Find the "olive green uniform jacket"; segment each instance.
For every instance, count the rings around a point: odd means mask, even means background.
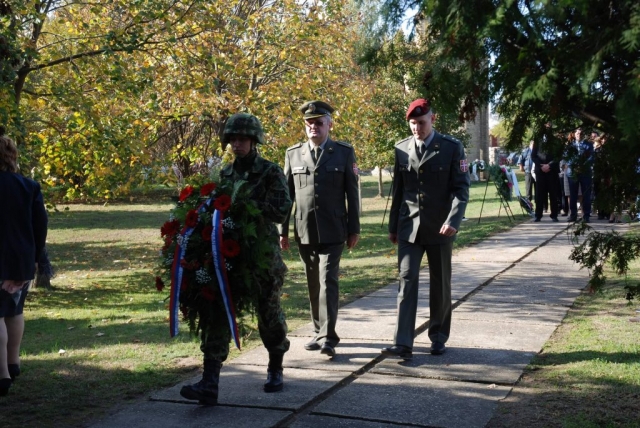
[[[295,144],[286,151],[284,173],[288,184],[290,196],[295,203],[294,218],[295,239],[302,244],[320,244],[345,242],[348,235],[360,233],[357,169],[355,154],[352,146],[346,143],[328,139],[318,162],[314,164],[307,142]],[[282,236],[288,236],[289,228],[289,216],[280,226],[279,231]]]

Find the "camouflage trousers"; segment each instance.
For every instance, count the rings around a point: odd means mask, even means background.
[[[271,283],[260,284],[260,294],[257,304],[257,313],[259,334],[264,345],[270,354],[283,354],[289,350],[290,342],[286,336],[288,330],[284,314],[281,308],[280,299],[283,280],[283,276],[272,277]],[[229,344],[231,340],[231,334],[229,329],[216,329],[218,333],[201,336],[201,348],[205,359],[214,359],[222,362],[226,360],[229,353]],[[214,322],[228,323],[223,309],[219,312],[222,316]]]

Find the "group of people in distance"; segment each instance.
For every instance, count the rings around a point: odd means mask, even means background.
[[[251,194],[261,212],[275,250],[273,262],[258,285],[257,317],[260,336],[269,355],[265,393],[283,390],[283,359],[290,346],[287,336],[287,325],[280,304],[281,290],[286,270],[279,251],[290,249],[289,222],[293,215],[293,233],[306,274],[314,337],[303,348],[333,358],[340,340],[336,329],[339,304],[339,266],[344,247],[355,248],[360,238],[360,222],[357,163],[353,147],[347,143],[331,139],[334,108],[324,101],[309,101],[299,108],[308,140],[294,145],[286,151],[284,169],[260,156],[257,148],[266,141],[262,126],[257,117],[246,113],[231,115],[222,134],[223,147],[230,145],[235,160],[220,171],[220,182],[246,181],[251,189]],[[428,332],[431,343],[430,354],[440,355],[445,352],[451,325],[451,263],[453,242],[463,219],[469,196],[470,176],[462,143],[452,137],[438,133],[433,127],[435,116],[428,99],[417,99],[408,106],[406,116],[412,135],[396,144],[393,183],[393,199],[390,212],[389,239],[398,249],[399,289],[397,299],[397,323],[392,345],[381,350],[384,356],[408,360],[412,359],[421,260],[426,252],[430,270],[430,320]],[[43,248],[46,235],[46,214],[38,185],[18,174],[17,169],[0,162],[0,199],[16,201],[9,210],[0,210],[0,279],[4,279],[0,301],[0,394],[6,394],[18,363],[13,354],[7,355],[6,331],[10,326],[9,317],[17,317],[21,311],[28,281],[34,278],[35,263]],[[204,363],[203,379],[180,390],[182,396],[205,405],[217,405],[220,370],[229,353],[229,335],[202,337],[201,347]],[[15,145],[8,138],[2,143],[15,152]],[[15,234],[13,230],[24,230],[23,234]]]
[[[308,351],[317,351],[330,358],[334,358],[340,338],[336,329],[339,304],[339,265],[345,246],[350,249],[357,245],[360,237],[360,219],[358,189],[358,171],[354,149],[351,145],[330,138],[334,108],[324,101],[309,101],[300,107],[307,139],[286,150],[284,170],[260,157],[256,147],[264,142],[264,133],[256,116],[239,113],[230,118],[223,132],[223,144],[230,144],[235,156],[235,161],[221,172],[220,180],[246,180],[259,190],[252,192],[260,206],[269,206],[264,211],[267,221],[277,228],[272,240],[282,251],[290,248],[289,222],[293,215],[293,234],[306,275],[314,337],[303,347]],[[412,356],[421,259],[426,251],[430,269],[430,321],[428,334],[432,342],[430,354],[439,355],[445,352],[451,324],[451,262],[453,241],[463,219],[469,196],[470,177],[462,143],[433,129],[434,114],[427,99],[418,99],[411,103],[405,115],[413,136],[396,143],[393,185],[393,200],[390,213],[389,240],[398,246],[399,291],[397,299],[398,313],[393,345],[381,350],[385,356],[410,360]],[[268,393],[283,390],[283,358],[290,345],[286,337],[287,327],[280,306],[280,294],[285,270],[279,270],[268,284],[259,284],[269,297],[258,301],[258,330],[269,357],[266,380],[262,389]],[[217,404],[220,369],[229,352],[228,337],[225,346],[202,344],[204,354],[204,371],[201,381],[181,388],[181,396],[208,406]],[[269,169],[267,186],[260,183],[265,169]]]
[[[525,194],[530,201],[535,197],[535,222],[540,222],[544,212],[549,211],[549,216],[553,222],[558,222],[558,216],[568,217],[567,222],[581,221],[590,223],[594,197],[600,189],[598,185],[602,180],[594,176],[594,167],[599,149],[604,142],[604,137],[594,132],[588,138],[581,127],[568,135],[565,146],[559,146],[550,142],[554,137],[551,124],[547,123],[542,138],[539,142],[530,141],[530,145],[523,150],[519,163],[521,171],[525,172]],[[615,213],[610,213],[604,206],[597,209],[599,220],[608,218],[610,222],[616,221]],[[578,217],[578,205],[579,203],[582,216]]]

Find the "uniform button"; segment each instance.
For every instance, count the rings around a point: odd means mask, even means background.
[[[424,182],[420,181],[420,185],[423,185],[423,183]]]
[[[423,170],[421,169],[420,168],[419,173],[423,173]]]
[[[338,168],[335,168],[335,171],[338,171]]]
[[[424,209],[423,208],[422,204],[420,207],[420,210]]]
[[[420,197],[420,199],[423,199],[424,197],[425,196],[421,194]]]
[[[320,196],[317,194],[315,194],[315,198],[318,198]]]
[[[317,187],[318,185],[318,183],[316,183],[313,185]]]
[[[318,176],[318,173],[316,172],[315,171],[314,176]]]
[[[315,209],[319,209],[319,206],[315,206]]]

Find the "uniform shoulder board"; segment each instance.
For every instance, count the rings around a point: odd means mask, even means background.
[[[302,146],[302,143],[298,142],[298,143],[288,148],[287,147],[287,151],[288,151],[299,148]]]
[[[396,143],[395,146],[398,146],[414,138],[413,136],[409,137],[408,137]]]
[[[458,144],[462,144],[462,142],[454,137],[449,135],[446,135],[442,134],[441,136],[443,140],[444,139]]]
[[[349,148],[352,148],[352,146],[348,143],[340,141],[335,141],[335,143]]]

